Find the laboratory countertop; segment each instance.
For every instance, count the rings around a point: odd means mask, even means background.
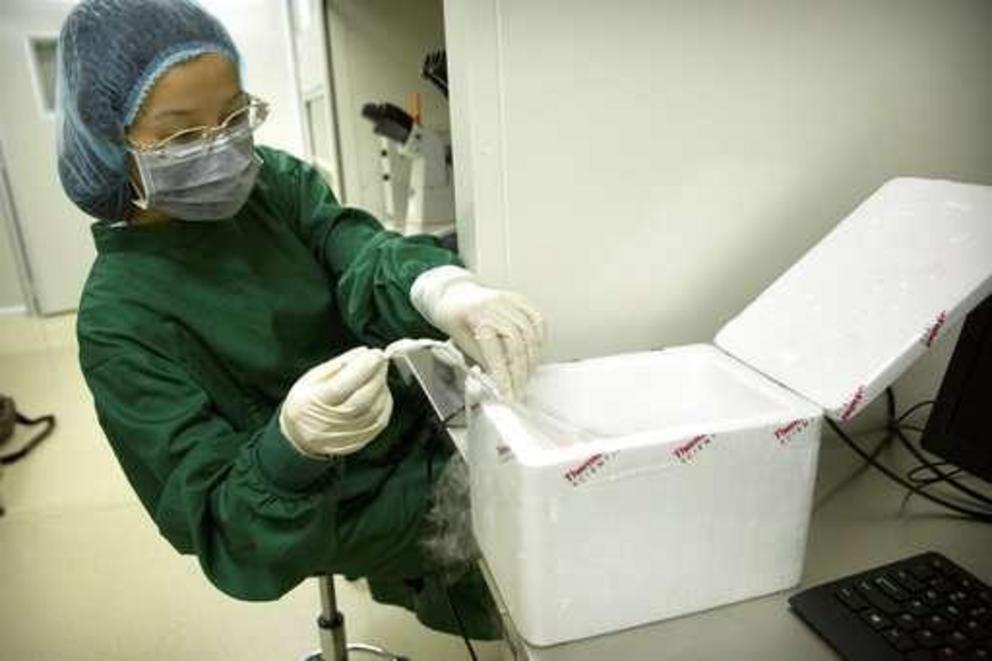
[[[646,659],[732,659],[736,660],[801,659],[808,661],[837,659],[829,647],[789,611],[787,600],[794,592],[922,552],[937,550],[987,582],[992,582],[992,525],[960,519],[915,496],[902,508],[905,491],[874,469],[858,471],[858,458],[836,438],[825,436],[821,455],[815,508],[811,523],[805,566],[801,584],[797,588],[687,616],[593,638],[549,647],[534,647],[519,639],[510,641],[519,661],[574,661]],[[901,468],[912,466],[910,455],[900,446],[892,445],[879,458]],[[499,602],[512,638],[513,621]],[[498,602],[498,589],[487,576]]]

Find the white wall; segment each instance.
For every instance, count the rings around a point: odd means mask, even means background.
[[[88,227],[90,219],[75,208],[63,193],[56,171],[55,128],[54,115],[41,108],[28,42],[29,37],[56,37],[64,17],[72,6],[67,2],[31,2],[11,0],[0,5],[0,79],[5,90],[0,96],[0,130],[11,193],[32,274],[36,300],[42,313],[55,313],[75,308],[85,278],[95,253]],[[18,286],[15,270],[4,268],[0,273],[6,291]],[[4,215],[0,220],[9,224],[12,219]],[[10,236],[9,226],[2,232]]]
[[[16,239],[13,233],[8,204],[4,167],[0,161],[0,316],[7,314],[22,314],[26,309],[26,303],[24,293],[21,288],[14,246]],[[2,145],[0,145],[0,159],[2,159]]]
[[[270,103],[270,115],[257,134],[258,143],[283,149],[301,158],[305,157],[305,153],[295,72],[292,57],[287,3],[282,0],[199,0],[200,4],[224,24],[242,54],[245,76],[244,85],[246,90]]]
[[[301,115],[308,157],[325,178],[333,191],[341,191],[340,161],[328,47],[327,30],[323,0],[290,0],[292,32],[295,48],[298,84],[303,108]]]
[[[565,359],[706,340],[885,179],[906,173],[992,184],[992,3],[982,0],[753,0],[626,0],[621,3],[538,0],[447,0],[446,5],[459,230],[466,257],[485,279],[524,291],[546,312],[551,332],[548,358]],[[943,365],[934,364],[913,378],[934,381]]]
[[[367,102],[389,102],[406,109],[408,94],[420,91],[423,104],[423,124],[428,128],[447,131],[449,124],[447,102],[433,86],[420,78],[421,63],[428,51],[444,47],[444,26],[441,0],[327,0],[332,65],[344,184],[343,199],[350,205],[363,207],[381,219],[385,210],[379,162],[379,141],[372,131],[372,124],[361,116],[361,107]]]

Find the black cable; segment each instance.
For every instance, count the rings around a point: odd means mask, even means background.
[[[478,661],[478,658],[468,636],[463,622],[455,606],[448,586],[442,576],[439,577],[447,603],[455,620],[464,643],[468,651],[470,658],[474,661]]]
[[[937,478],[919,481],[913,489],[907,491],[903,499],[900,508],[900,512],[904,509],[911,497],[919,494],[930,487],[944,483],[944,478]],[[972,503],[954,498],[950,495],[945,494],[944,498],[962,507],[969,507]],[[962,469],[958,469],[958,471],[951,471],[955,473]]]
[[[442,426],[446,427],[454,418],[465,411],[465,406],[463,405],[457,409],[444,418],[441,422]]]
[[[836,434],[863,459],[884,474],[890,479],[910,491],[915,491],[915,486],[905,480],[883,464],[871,457],[840,428],[829,416],[826,421]],[[992,523],[992,512],[970,509],[922,491],[918,491],[918,495],[933,502],[964,516],[988,523]]]
[[[873,465],[874,461],[891,443],[895,436],[892,430],[887,425],[885,437],[879,441],[868,455],[868,459],[847,476],[818,498],[813,507],[814,511],[818,509],[839,492],[844,489]],[[896,407],[894,394],[887,391],[887,411],[889,420],[894,419]]]
[[[913,413],[919,410],[925,406],[932,405],[935,403],[935,400],[925,400],[918,403],[912,406],[900,415],[896,420],[897,423],[901,423]]]
[[[54,415],[46,415],[34,419],[25,417],[21,414],[17,414],[17,422],[22,425],[33,426],[44,424],[46,427],[33,437],[30,441],[17,451],[4,455],[0,455],[0,465],[10,465],[24,458],[43,441],[50,436],[56,426],[56,420]]]
[[[837,493],[842,490],[874,464],[874,460],[890,445],[894,437],[894,431],[887,425],[885,436],[873,449],[868,456],[868,460],[824,494],[814,504],[814,510],[819,508]],[[895,417],[896,405],[894,394],[891,389],[887,389],[887,414],[890,421]]]
[[[931,470],[929,466],[920,465],[906,472],[906,478],[915,483],[928,481],[935,478],[929,477],[920,477],[915,474],[922,472]],[[934,463],[935,466],[946,467],[952,465],[948,462],[943,461]],[[961,469],[957,469],[956,471],[952,471],[952,473],[961,472]]]
[[[897,437],[912,455],[919,461],[921,466],[928,468],[932,473],[949,486],[966,495],[987,505],[992,505],[992,497],[986,495],[954,479],[953,475],[943,472],[941,468],[934,463],[929,461],[910,441],[902,432],[901,428],[897,426],[893,428]]]
[[[919,478],[911,479],[920,488],[926,488],[935,484],[939,484],[944,482],[946,478],[938,476],[939,477]],[[961,469],[956,469],[949,474],[949,476],[956,476],[964,471]]]
[[[895,416],[895,398],[893,390],[890,386],[886,390],[889,412],[889,428],[913,456],[921,463],[907,474],[907,479],[912,479],[911,475],[922,468],[930,470],[935,476],[919,482],[923,482],[923,488],[939,483],[945,483],[960,492],[983,503],[992,505],[992,498],[968,487],[953,479],[961,471],[955,470],[948,474],[941,471],[939,467],[950,464],[946,462],[931,462],[919,451],[912,444],[902,431],[907,430],[921,433],[925,432],[922,428],[902,423],[909,415],[927,405],[933,404],[935,400],[925,400],[914,405],[898,417]]]
[[[843,479],[818,498],[814,505],[814,510],[818,509],[835,495],[846,487],[872,466],[871,462],[863,463],[849,475]],[[888,429],[886,435],[881,441],[880,440],[868,455],[872,459],[876,459],[891,443],[894,438],[894,434]]]
[[[432,416],[434,434],[439,436],[447,433],[447,426],[451,421],[466,409],[462,406],[442,419]],[[428,454],[427,473],[428,484],[433,484],[433,467],[434,453]]]
[[[472,661],[479,661],[468,635],[463,622],[455,606],[445,579],[441,574],[438,574],[438,580],[442,588],[448,606],[455,621],[467,650]],[[449,423],[458,415],[464,411],[464,405],[450,414],[443,419],[437,419],[438,431],[443,432]],[[428,478],[429,484],[433,484],[433,452],[428,459]]]

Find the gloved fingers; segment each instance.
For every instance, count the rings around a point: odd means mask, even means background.
[[[353,439],[360,437],[379,425],[384,413],[392,410],[392,397],[388,388],[383,388],[375,393],[368,405],[360,410],[345,411],[340,407],[322,405],[314,407],[310,412],[308,424],[314,437],[323,439],[326,444],[336,447],[350,444]]]
[[[382,397],[383,401],[381,406],[377,407],[379,412],[374,424],[375,436],[388,426],[394,407],[394,400],[390,392],[387,387]]]
[[[336,410],[330,418],[334,423],[326,425],[330,428],[345,430],[349,435],[361,434],[370,429],[374,428],[391,399],[388,389],[377,395],[369,407],[352,415],[344,414]]]
[[[487,325],[483,325],[476,331],[475,338],[481,352],[486,370],[504,393],[510,397],[514,396],[512,380],[507,365],[506,351],[502,340],[493,328]]]
[[[369,347],[363,346],[359,346],[351,349],[342,354],[317,365],[313,367],[298,379],[297,383],[303,383],[315,386],[320,383],[329,380],[342,371],[345,366],[360,356],[370,351]]]
[[[348,361],[339,372],[319,384],[316,395],[320,401],[326,405],[337,406],[344,402],[358,389],[370,380],[375,377],[385,363],[384,353],[378,349],[367,349]]]
[[[345,359],[365,350],[365,347],[358,347],[341,355],[323,362],[311,368],[298,379],[298,382],[309,382],[316,383],[332,377],[339,372],[343,368],[347,361]]]
[[[534,329],[539,339],[539,343],[543,343],[546,337],[546,329],[543,315],[534,308],[527,298],[519,294],[509,292],[508,295],[513,302],[515,307],[527,317],[531,325]]]
[[[382,405],[378,407],[377,414],[349,435],[351,442],[346,445],[339,444],[329,449],[328,454],[333,455],[347,455],[358,451],[375,439],[388,425],[394,407],[393,400],[387,389],[385,394],[382,398]]]
[[[355,424],[369,424],[379,416],[382,410],[391,398],[391,393],[384,383],[383,386],[377,390],[365,408],[351,412],[345,413],[351,416]]]
[[[445,364],[455,368],[462,367],[466,367],[465,356],[455,345],[454,340],[438,344],[431,347],[431,352],[435,359]]]
[[[478,364],[485,365],[485,358],[475,336],[475,327],[466,322],[463,327],[457,328],[451,335],[451,341],[455,348]]]
[[[495,311],[490,320],[489,325],[493,327],[503,345],[503,352],[512,387],[512,392],[518,395],[522,392],[527,380],[530,371],[529,360],[526,347],[527,342],[523,332],[508,308]]]
[[[372,410],[374,404],[382,398],[384,391],[388,392],[386,377],[389,363],[383,362],[371,378],[357,389],[343,402],[335,407],[343,415],[347,417],[356,417]]]
[[[514,325],[521,338],[522,346],[522,351],[526,359],[528,373],[538,365],[541,341],[539,329],[535,327],[524,311],[514,305],[506,305],[501,311],[501,316]]]

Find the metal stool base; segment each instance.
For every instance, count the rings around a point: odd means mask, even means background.
[[[320,649],[304,657],[301,661],[348,661],[354,655],[370,656],[391,661],[411,661],[408,657],[398,655],[376,646],[359,643],[347,643],[343,616],[337,608],[333,575],[325,575],[318,578],[321,601],[321,613],[317,620],[321,645]]]
[[[353,653],[373,655],[376,658],[386,659],[390,661],[411,661],[408,657],[395,655],[381,648],[374,646],[357,643],[347,645],[347,649],[349,656]],[[324,661],[321,651],[318,650],[304,657],[301,661]]]

